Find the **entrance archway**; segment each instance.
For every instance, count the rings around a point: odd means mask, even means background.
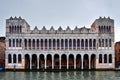
[[[45,62],[44,55],[42,54],[40,54],[39,59],[39,68],[42,68],[40,69],[45,68]]]
[[[67,56],[64,54],[62,54],[61,57],[61,69],[67,69]]]
[[[69,69],[74,69],[74,56],[75,55],[71,54],[69,56]]]
[[[37,56],[38,55],[34,54],[32,56],[32,69],[37,69]]]
[[[81,69],[81,55],[79,54],[77,54],[76,59],[76,69]]]
[[[27,54],[25,54],[25,69],[30,69],[30,56]]]
[[[59,69],[59,56],[60,55],[56,54],[54,56],[54,69]]]
[[[86,54],[84,55],[83,64],[83,69],[89,69],[89,58],[88,54]]]
[[[49,53],[47,56],[47,68],[52,68],[52,57]]]
[[[96,56],[97,55],[93,54],[91,56],[91,69],[95,69],[96,67]]]

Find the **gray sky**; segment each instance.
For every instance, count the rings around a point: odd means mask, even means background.
[[[68,26],[73,29],[75,25],[76,26],[81,27],[85,26],[90,28],[91,24],[93,23],[95,19],[99,18],[99,16],[104,17],[104,16],[108,17],[108,16],[113,19],[114,19],[115,23],[115,41],[120,41],[120,8],[120,0],[0,0],[0,36],[5,36],[5,29],[6,25],[5,20],[9,18],[11,16],[15,16],[19,17],[20,16],[25,19],[30,25],[32,30],[36,25],[40,29],[44,26],[46,26],[47,29],[50,29],[51,26],[54,26],[56,30],[60,26],[64,29]]]

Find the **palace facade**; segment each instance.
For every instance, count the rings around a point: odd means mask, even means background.
[[[20,17],[19,18],[15,17],[11,17],[8,19],[6,19],[6,43],[5,62],[5,68],[8,69],[57,69],[114,69],[115,65],[115,61],[114,46],[114,20],[109,18],[105,18],[100,17],[94,21],[90,28],[83,27],[79,28],[76,26],[72,31],[69,26],[64,30],[60,27],[56,30],[52,27],[48,30],[47,30],[44,25],[43,27],[40,31],[36,26],[33,30],[30,30],[30,26],[25,20]]]

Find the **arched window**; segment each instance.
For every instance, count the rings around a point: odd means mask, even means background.
[[[11,33],[12,28],[13,27],[9,26],[9,33]]]
[[[81,43],[81,49],[84,49],[84,40],[82,38]]]
[[[20,34],[22,31],[22,26],[20,26]]]
[[[89,48],[92,49],[92,39],[89,39]]]
[[[14,33],[14,26],[12,26],[12,28],[11,32]]]
[[[85,49],[89,48],[88,47],[88,41],[89,40],[85,39]]]
[[[111,32],[111,26],[109,26],[109,32]]]
[[[15,31],[14,29],[15,33],[17,32],[16,29],[17,29],[15,25]]]
[[[16,54],[14,54],[13,57],[13,63],[16,63]]]
[[[16,47],[18,47],[18,39],[16,39]]]
[[[65,49],[68,49],[68,41],[69,40],[65,39]]]
[[[99,54],[99,63],[102,63],[102,54]]]
[[[47,39],[45,39],[45,49],[47,49]]]
[[[27,39],[24,39],[24,44],[26,50],[27,48]]]
[[[8,63],[11,63],[12,61],[12,59],[11,54],[8,54]]]
[[[34,38],[32,44],[34,50],[35,48],[35,40]]]
[[[49,39],[49,49],[51,49],[51,39]]]
[[[109,63],[112,63],[112,54],[109,54]]]
[[[106,30],[106,28],[105,27],[106,27],[105,25],[104,27],[104,34]]]
[[[93,42],[93,47],[95,50],[96,44],[96,39],[94,39]]]
[[[110,48],[112,44],[111,43],[111,39],[109,39],[109,46]]]
[[[11,39],[9,39],[9,47],[11,47]]]
[[[59,49],[59,39],[57,39],[57,49]]]
[[[43,49],[43,39],[41,39],[41,49]]]
[[[64,49],[64,41],[65,40],[61,39],[61,49]]]
[[[31,39],[29,39],[29,49],[31,49]]]
[[[15,47],[15,39],[13,39],[13,47]]]
[[[107,54],[104,54],[104,63],[107,63]]]
[[[37,49],[39,49],[39,39],[38,38],[36,43],[37,45]]]
[[[110,27],[106,26],[107,30],[107,33],[109,33],[109,28]]]
[[[101,26],[101,33],[103,33],[103,26]]]
[[[69,39],[69,49],[73,48],[72,47],[72,41],[73,40]]]
[[[19,26],[17,26],[17,33],[19,33]]]
[[[19,42],[19,47],[23,46],[22,45],[22,39],[20,39]]]
[[[80,49],[80,39],[77,39],[77,49]]]
[[[57,40],[53,39],[53,49],[55,49],[56,45],[56,41]]]
[[[76,39],[73,39],[73,49],[76,49]]]
[[[108,45],[108,42],[106,38],[105,40],[105,47],[109,46]]]
[[[102,39],[102,47],[104,47],[104,39]]]
[[[101,27],[99,25],[98,30],[99,28],[99,33],[101,33]]]
[[[101,39],[99,39],[99,47],[101,47]]]
[[[21,63],[21,54],[18,54],[18,63]]]

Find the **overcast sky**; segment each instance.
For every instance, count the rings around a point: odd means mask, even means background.
[[[73,26],[78,26],[79,28],[85,26],[90,28],[91,24],[93,23],[95,19],[99,18],[99,16],[104,17],[104,16],[107,17],[109,16],[110,18],[114,19],[115,23],[115,42],[118,41],[120,41],[120,0],[0,0],[0,36],[5,36],[5,29],[6,25],[5,20],[9,18],[11,16],[15,16],[19,17],[20,16],[23,18],[30,24],[32,30],[36,25],[40,29],[44,26],[46,26],[47,29],[50,29],[51,26],[54,26],[56,30],[60,26],[64,29],[68,26],[73,29],[75,27]]]

